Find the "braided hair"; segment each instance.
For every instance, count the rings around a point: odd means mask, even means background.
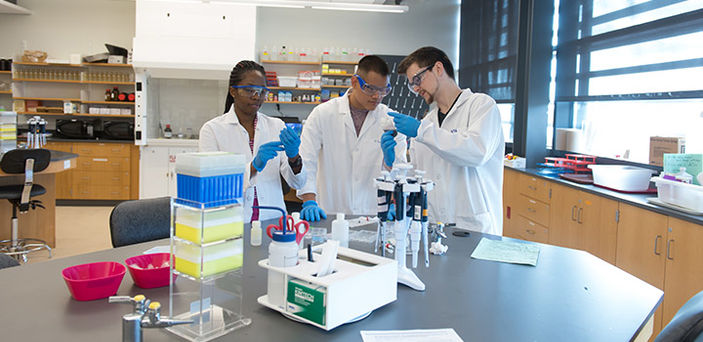
[[[248,60],[244,60],[237,63],[230,73],[228,90],[225,104],[224,113],[227,113],[234,102],[234,98],[232,96],[230,92],[230,88],[237,85],[243,80],[244,74],[250,71],[259,71],[263,75],[265,75],[265,70],[263,66],[253,61]]]

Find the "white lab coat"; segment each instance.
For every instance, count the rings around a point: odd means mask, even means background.
[[[385,128],[392,129],[392,119],[386,112],[393,111],[381,103],[373,110],[368,112],[358,137],[356,133],[350,110],[348,92],[345,95],[331,100],[315,107],[305,122],[302,133],[301,153],[307,171],[307,181],[304,187],[299,189],[297,193],[299,198],[303,194],[316,193],[318,205],[328,213],[340,213],[362,215],[377,215],[377,193],[374,181],[383,169],[383,154],[380,144],[380,140]],[[406,163],[406,147],[405,136],[399,133],[396,138],[395,163]]]
[[[251,218],[254,195],[254,188],[256,188],[259,205],[280,207],[285,210],[285,206],[279,174],[293,187],[301,188],[305,181],[305,164],[299,174],[294,174],[288,163],[287,157],[284,152],[279,152],[275,158],[268,161],[264,169],[253,176],[250,175],[250,167],[252,159],[262,144],[279,140],[279,133],[285,126],[284,122],[277,118],[273,118],[261,113],[257,113],[257,122],[254,140],[254,154],[250,151],[249,142],[249,135],[244,127],[240,125],[233,106],[227,113],[212,119],[205,123],[200,131],[199,140],[199,151],[225,151],[244,155],[248,163],[246,169],[244,177],[244,220],[248,222]],[[269,210],[260,210],[259,220],[273,219],[280,217],[280,212]]]
[[[474,93],[469,89],[464,89],[439,128],[436,105],[431,109],[421,122],[416,139],[410,143],[410,158],[413,165],[418,169],[426,171],[426,177],[436,183],[435,189],[428,193],[429,220],[450,223],[457,223],[457,227],[502,236],[502,195],[504,144],[500,113],[494,100],[485,94]]]

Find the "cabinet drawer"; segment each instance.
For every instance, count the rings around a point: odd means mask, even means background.
[[[550,182],[544,179],[537,177],[524,174],[520,174],[518,188],[520,193],[543,202],[549,203],[550,199],[549,196]]]
[[[129,186],[130,182],[129,172],[74,172],[73,181],[77,186],[79,184],[92,187],[109,186]]]
[[[73,152],[79,154],[79,156],[91,156],[114,157],[130,157],[130,144],[108,143],[74,143]]]
[[[543,243],[548,243],[549,237],[549,232],[548,228],[529,219],[519,214],[516,218],[516,230],[521,239],[531,241]]]
[[[77,166],[80,171],[130,171],[130,158],[126,157],[102,157],[96,156],[92,157],[88,156],[82,156],[78,158],[78,162]]]
[[[520,195],[517,201],[517,213],[515,214],[521,215],[535,222],[543,225],[549,227],[549,212],[550,206],[542,202],[526,196],[524,195]]]

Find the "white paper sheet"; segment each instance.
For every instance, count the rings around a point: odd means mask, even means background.
[[[428,341],[437,342],[464,342],[453,329],[449,328],[450,329],[429,329],[407,330],[391,330],[369,331],[360,331],[363,342],[424,342]]]

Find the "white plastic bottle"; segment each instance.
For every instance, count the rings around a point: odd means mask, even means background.
[[[685,167],[680,167],[680,172],[679,172],[674,175],[676,179],[676,180],[680,181],[684,183],[691,184],[693,181],[693,177],[692,175],[687,173]]]
[[[295,240],[296,233],[284,233],[280,231],[276,231],[272,233],[273,238],[268,248],[269,256],[268,262],[270,266],[279,267],[292,267],[297,265],[298,257],[298,246]],[[269,270],[267,282],[267,293],[269,302],[274,305],[281,307],[285,307],[285,275],[279,271]]]
[[[257,220],[251,223],[250,240],[251,247],[252,246],[260,246],[262,242],[262,235],[261,222]]]
[[[339,241],[341,247],[345,247],[348,248],[349,236],[349,223],[345,219],[345,213],[337,213],[336,219],[332,221],[331,229],[332,239]]]

